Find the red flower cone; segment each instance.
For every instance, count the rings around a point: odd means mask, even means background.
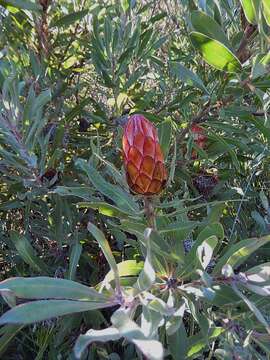
[[[157,131],[153,124],[141,115],[132,115],[129,119],[124,129],[124,133],[122,141],[123,149],[124,164],[126,172],[126,176],[128,184],[132,192],[148,196],[159,194],[166,184],[167,174],[164,163],[164,157],[159,142]]]

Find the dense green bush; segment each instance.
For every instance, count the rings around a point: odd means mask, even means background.
[[[201,0],[164,1],[108,0],[102,1],[0,0],[0,209],[1,281],[0,353],[2,359],[250,359],[269,359],[270,353],[270,257],[269,156],[270,126],[268,109],[270,105],[270,8],[268,0]],[[121,156],[123,128],[129,116],[134,113],[143,115],[157,127],[168,173],[166,188],[161,194],[150,198],[131,193],[127,184]]]

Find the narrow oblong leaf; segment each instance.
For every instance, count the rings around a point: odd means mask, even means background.
[[[85,161],[81,159],[76,160],[76,165],[84,171],[85,171],[89,179],[96,189],[106,196],[107,196],[116,203],[116,205],[122,209],[130,211],[137,211],[139,210],[137,205],[131,196],[120,188],[109,183],[104,180],[104,179],[98,172],[95,168]]]
[[[93,310],[102,308],[110,306],[113,306],[113,303],[96,302],[65,300],[39,300],[25,303],[18,306],[14,307],[5,313],[0,317],[0,325],[7,324],[21,324],[25,325],[46,320],[51,318],[65,315],[75,313]]]
[[[95,225],[89,222],[87,226],[88,231],[92,234],[97,241],[102,250],[103,253],[110,266],[112,271],[113,271],[115,279],[115,280],[119,285],[119,277],[118,268],[110,247],[109,244],[102,231],[98,229]]]
[[[81,198],[87,201],[92,200],[93,197],[91,195],[91,189],[90,187],[82,186],[70,187],[62,186],[58,186],[51,192],[62,196],[72,196]]]
[[[245,16],[249,23],[254,24],[254,25],[257,23],[256,18],[256,13],[255,8],[253,2],[253,0],[240,0]]]
[[[125,212],[117,207],[104,202],[79,202],[76,207],[83,208],[90,208],[98,210],[101,214],[111,217],[124,218],[126,218],[130,216],[135,217],[135,213],[131,213]]]
[[[62,17],[56,21],[51,24],[50,27],[67,27],[77,21],[79,21],[81,20],[88,14],[89,10],[87,9],[71,13]]]
[[[104,295],[99,293],[94,289],[70,280],[56,278],[44,277],[36,277],[28,278],[18,277],[14,277],[0,282],[0,291],[3,289],[8,289],[12,291],[16,296],[20,298],[31,299],[46,299],[50,298],[57,299],[65,299],[87,301],[91,301],[104,300],[108,299]]]
[[[261,312],[254,303],[247,298],[237,287],[235,284],[232,284],[232,287],[236,294],[245,302],[249,309],[250,309],[261,324],[264,325],[268,333],[270,334],[270,327],[268,324],[268,323]]]
[[[2,356],[9,344],[17,334],[23,327],[22,325],[6,325],[2,328],[1,328],[0,347],[0,356]]]
[[[33,1],[27,0],[4,0],[0,2],[1,5],[4,6],[11,5],[9,6],[15,7],[19,9],[21,9],[33,11],[41,11],[42,9],[41,5]]]
[[[265,20],[270,27],[270,4],[269,0],[262,0],[263,7],[262,8],[263,13]]]
[[[232,245],[226,253],[222,257],[218,262],[214,269],[214,273],[220,272],[222,268],[225,264],[229,264],[234,268],[238,266],[243,263],[246,259],[248,257],[257,250],[257,249],[266,244],[270,241],[270,235],[260,238],[252,238],[240,241],[236,244]]]
[[[30,266],[35,270],[39,272],[43,272],[48,273],[48,271],[47,267],[43,261],[38,257],[34,249],[28,239],[24,236],[14,231],[12,231],[10,235],[11,239],[14,244],[16,249],[23,260]]]
[[[170,120],[164,120],[158,127],[158,132],[159,142],[165,159],[166,159],[169,152],[172,139],[172,124]]]
[[[174,75],[179,79],[188,85],[196,87],[201,90],[208,95],[209,95],[209,93],[203,82],[197,74],[185,67],[181,64],[177,62],[171,62],[171,70]]]
[[[187,358],[193,358],[191,359],[198,357],[199,353],[200,355],[204,349],[208,346],[208,342],[217,338],[223,333],[226,331],[225,328],[221,327],[213,327],[209,329],[209,334],[208,332],[207,337],[208,341],[207,341],[206,341],[204,332],[202,332],[202,331],[197,334],[190,337],[189,336],[188,343],[188,347]]]
[[[76,273],[77,268],[82,251],[82,245],[78,242],[72,246],[72,251],[71,251],[69,264],[68,277],[70,280],[74,280]]]

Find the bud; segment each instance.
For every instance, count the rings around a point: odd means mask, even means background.
[[[148,196],[158,194],[164,187],[167,179],[167,175],[165,167],[163,154],[160,147],[156,127],[142,115],[132,115],[125,126],[122,142],[123,148],[124,164],[126,172],[127,181],[130,188],[134,193],[140,194]]]

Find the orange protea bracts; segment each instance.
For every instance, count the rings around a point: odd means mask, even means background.
[[[141,115],[132,115],[125,126],[122,144],[123,142],[123,154],[127,180],[130,189],[135,193],[148,196],[160,193],[160,191],[164,188],[167,178],[167,173],[164,164],[164,159],[162,151],[160,147],[157,131],[153,124]]]

